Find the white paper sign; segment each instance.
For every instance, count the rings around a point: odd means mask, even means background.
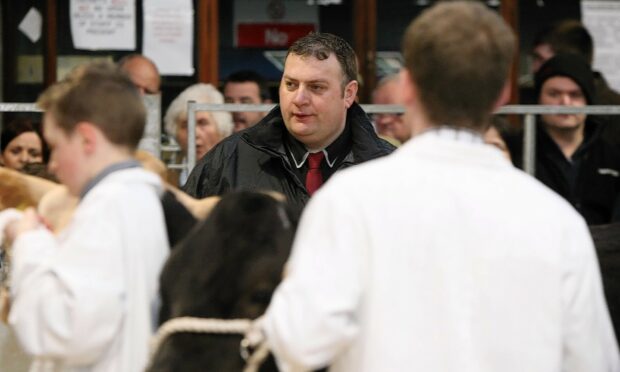
[[[594,58],[593,69],[601,71],[610,86],[616,90],[620,90],[620,2],[612,1],[582,1],[581,5],[582,9],[582,21],[592,35],[594,42]]]
[[[35,43],[39,40],[41,36],[42,22],[42,17],[40,12],[36,8],[32,7],[20,23],[18,29],[22,32],[34,43]]]
[[[98,50],[136,50],[136,34],[135,30],[136,18],[136,11],[135,0],[70,0],[70,20],[73,42],[75,49]]]
[[[193,57],[194,13],[193,5],[191,0],[149,0],[143,2],[144,23],[143,40],[143,54],[153,60],[157,66],[161,75],[194,75]]]

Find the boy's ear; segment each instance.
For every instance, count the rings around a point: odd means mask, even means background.
[[[79,122],[75,128],[75,132],[81,141],[82,147],[85,151],[86,154],[92,154],[96,150],[100,134],[100,130],[96,126],[89,122]]]
[[[416,86],[411,75],[407,69],[402,68],[399,73],[399,82],[401,89],[401,97],[403,101],[403,104],[407,106],[416,103],[418,98],[418,91]]]
[[[511,79],[507,79],[494,105],[494,111],[506,104],[509,103],[511,96],[511,90],[512,84],[510,80]]]

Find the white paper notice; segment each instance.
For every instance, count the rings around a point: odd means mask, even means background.
[[[42,22],[42,18],[41,14],[37,9],[33,7],[28,12],[19,25],[18,29],[22,32],[34,43],[38,41],[41,36]]]
[[[194,13],[192,0],[149,0],[143,2],[144,23],[143,46],[143,54],[150,58],[154,61],[162,75],[194,75],[193,54],[193,37]]]
[[[136,11],[135,0],[70,0],[70,19],[73,42],[75,49],[98,50],[136,50],[136,34],[135,30],[136,18]]]
[[[601,71],[610,86],[616,90],[620,90],[620,2],[612,1],[581,1],[582,13],[582,20],[584,24],[591,33],[594,40],[594,49],[595,53],[594,58],[593,69]]]

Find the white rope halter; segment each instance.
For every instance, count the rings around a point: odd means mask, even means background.
[[[246,362],[243,372],[256,372],[269,354],[269,350],[259,326],[262,316],[253,321],[248,319],[231,319],[229,320],[221,319],[186,317],[179,317],[170,319],[160,326],[156,333],[150,341],[151,359],[153,359],[157,351],[166,339],[166,338],[175,333],[197,333],[230,334],[238,334],[245,335],[240,345],[240,353],[242,357]],[[251,348],[255,349],[254,353],[249,353]]]

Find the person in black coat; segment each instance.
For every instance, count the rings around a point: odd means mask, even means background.
[[[357,64],[353,48],[342,39],[329,33],[312,33],[296,41],[288,51],[279,91],[280,104],[255,126],[235,134],[225,140],[204,156],[197,164],[184,187],[184,191],[193,196],[200,198],[213,195],[220,195],[232,190],[269,190],[281,192],[294,204],[301,207],[305,205],[312,193],[338,170],[389,154],[396,148],[377,136],[367,115],[355,101],[358,89],[357,74]]]

